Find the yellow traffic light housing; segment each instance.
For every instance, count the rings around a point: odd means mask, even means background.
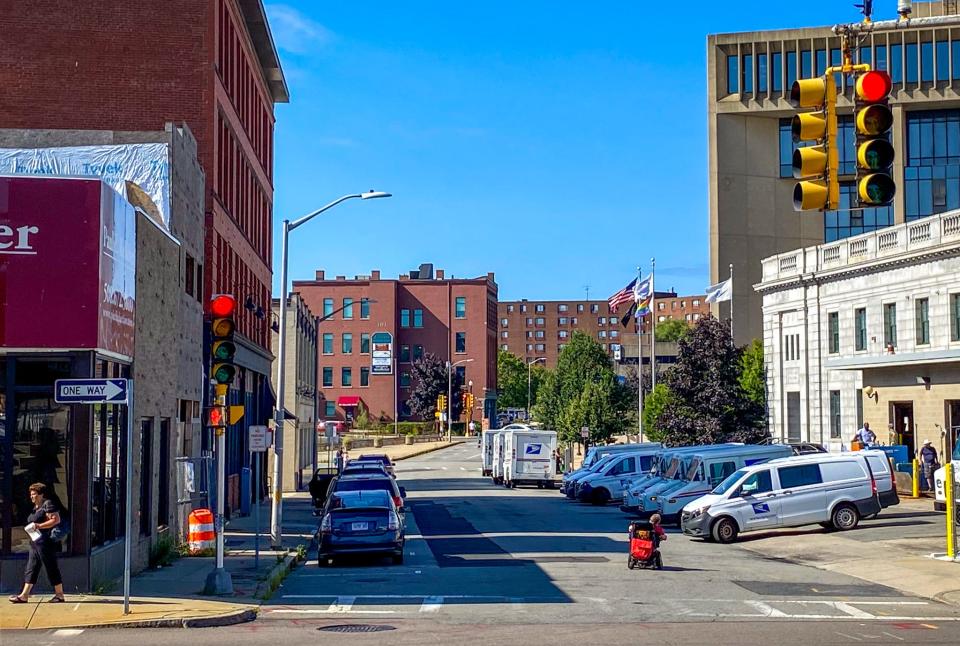
[[[896,187],[890,173],[896,153],[888,138],[893,124],[893,116],[888,104],[892,84],[888,73],[878,70],[868,70],[858,75],[855,86],[855,125],[857,140],[857,193],[860,207],[884,206],[891,203],[896,193]]]
[[[815,146],[800,147],[794,151],[792,160],[793,176],[801,181],[795,185],[793,199],[795,211],[837,209],[839,202],[836,96],[836,86],[830,74],[821,77],[796,80],[791,89],[790,99],[798,108],[816,108],[814,112],[799,113],[792,118],[791,129],[794,142],[818,142]]]
[[[211,363],[210,377],[217,384],[229,384],[233,382],[237,370],[233,362],[236,352],[236,347],[232,339],[236,328],[234,318],[237,306],[236,300],[232,295],[218,294],[212,297],[209,304],[210,319],[210,341]]]

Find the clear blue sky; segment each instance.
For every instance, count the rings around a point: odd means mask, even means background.
[[[306,214],[342,194],[374,189],[393,192],[393,199],[343,203],[297,231],[291,237],[290,278],[309,280],[320,267],[330,276],[364,274],[375,268],[392,277],[427,262],[463,278],[495,272],[501,299],[579,299],[589,284],[591,298],[605,298],[631,280],[638,265],[648,272],[652,255],[657,258],[657,289],[673,287],[684,294],[701,293],[708,283],[706,91],[706,34],[828,24],[859,19],[852,0],[807,4],[756,1],[667,3],[554,1],[390,2],[290,0],[266,5],[290,90],[291,103],[277,106],[275,181],[275,290],[279,287],[280,222]],[[895,18],[895,1],[878,2],[875,18]]]

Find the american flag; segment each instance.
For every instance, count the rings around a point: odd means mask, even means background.
[[[626,303],[634,301],[634,294],[633,290],[637,280],[636,278],[626,286],[617,292],[608,299],[608,306],[612,312],[616,312],[619,306]]]

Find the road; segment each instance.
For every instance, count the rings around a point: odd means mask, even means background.
[[[664,571],[629,571],[626,566],[626,517],[614,506],[598,508],[568,501],[556,491],[531,489],[506,490],[479,476],[479,449],[471,442],[399,463],[396,473],[408,493],[408,538],[405,563],[357,561],[319,569],[315,559],[293,572],[251,625],[193,631],[189,639],[196,644],[228,642],[237,646],[268,641],[367,644],[499,644],[520,639],[525,644],[666,644],[699,642],[721,644],[812,644],[899,643],[960,644],[960,609],[838,574],[766,557],[737,545],[727,546],[691,540],[673,531],[663,547]],[[131,640],[131,632],[85,631],[69,640],[99,646],[122,644],[115,635]],[[153,643],[170,636],[163,631],[139,631],[138,642]],[[366,632],[332,633],[329,629]]]

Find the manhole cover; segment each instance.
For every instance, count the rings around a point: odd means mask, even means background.
[[[368,633],[381,632],[395,630],[395,626],[385,625],[357,624],[351,624],[347,625],[335,625],[322,627],[318,628],[318,631],[341,633]]]

